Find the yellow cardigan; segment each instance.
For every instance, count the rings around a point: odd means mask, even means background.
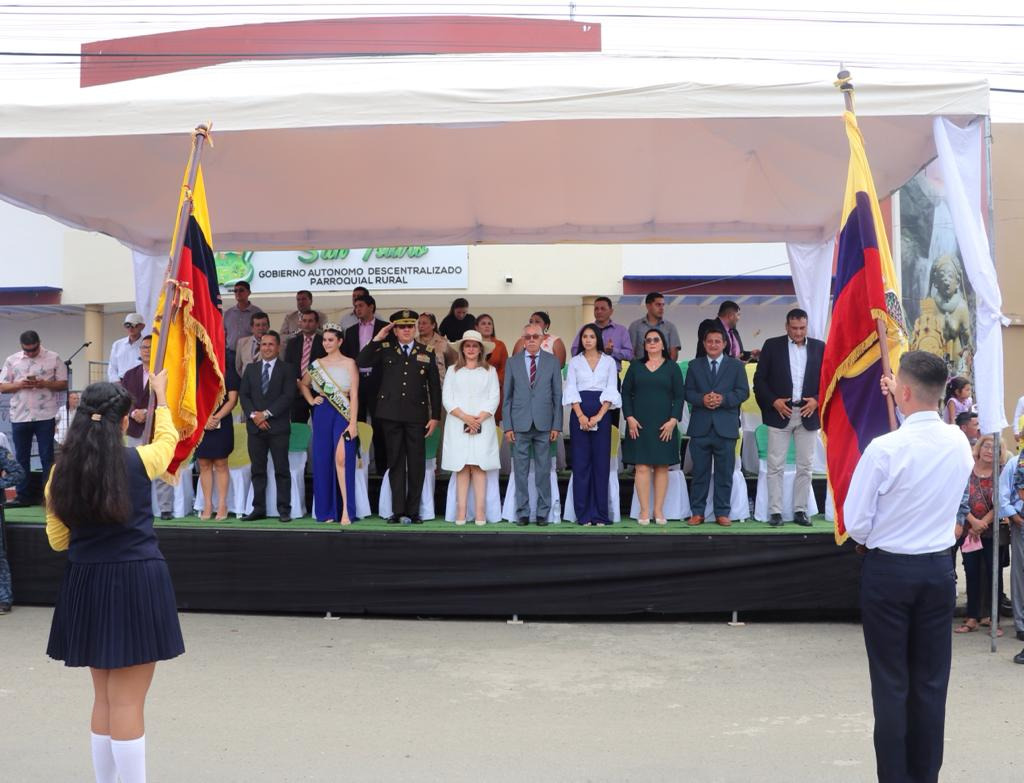
[[[155,422],[153,442],[148,445],[135,447],[150,479],[154,479],[163,474],[171,460],[178,441],[178,433],[173,423],[169,409],[165,405],[155,409]],[[51,510],[49,505],[50,489],[49,479],[45,487],[46,509],[46,532],[51,548],[56,551],[63,551],[68,548],[70,540],[70,530]]]

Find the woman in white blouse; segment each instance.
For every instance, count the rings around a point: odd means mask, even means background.
[[[610,409],[619,407],[621,401],[617,386],[617,373],[614,359],[605,354],[601,331],[595,324],[587,324],[580,330],[577,352],[569,361],[566,380],[563,390],[563,404],[573,406],[570,421],[570,433],[573,475],[573,493],[577,522],[581,525],[605,525],[609,523],[608,494],[611,442],[611,421],[607,414]]]
[[[493,417],[499,403],[499,384],[496,370],[487,364],[485,355],[495,349],[493,343],[485,342],[479,332],[471,329],[465,332],[462,339],[452,344],[458,353],[456,364],[447,370],[442,392],[442,402],[449,416],[443,435],[442,468],[456,474],[456,525],[464,525],[467,517],[467,502],[470,480],[473,486],[475,505],[475,524],[486,525],[486,471],[500,468],[499,453]]]

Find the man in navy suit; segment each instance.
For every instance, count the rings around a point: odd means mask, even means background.
[[[824,345],[822,341],[807,337],[807,312],[797,308],[788,312],[786,318],[786,335],[768,339],[763,346],[754,379],[754,393],[761,411],[764,424],[768,426],[767,479],[769,506],[769,525],[776,527],[783,524],[782,509],[783,473],[791,439],[795,440],[796,462],[793,497],[793,521],[802,526],[810,526],[807,509],[811,485],[812,462],[820,423],[818,400]]]
[[[267,456],[269,452],[273,463],[276,483],[279,522],[291,522],[291,483],[288,456],[288,449],[291,427],[290,416],[294,398],[297,392],[295,369],[279,358],[280,340],[278,333],[270,330],[260,340],[260,358],[247,366],[240,383],[239,397],[246,419],[252,483],[254,492],[253,511],[241,518],[246,522],[266,518]]]
[[[714,462],[714,483],[713,508],[717,523],[725,528],[731,525],[730,514],[732,482],[735,463],[735,448],[739,433],[739,408],[749,395],[749,387],[743,363],[725,354],[728,337],[721,326],[710,325],[703,338],[704,357],[696,358],[689,363],[684,386],[686,401],[692,406],[688,431],[693,468],[689,502],[693,513],[688,523],[693,526],[703,524],[712,467]]]

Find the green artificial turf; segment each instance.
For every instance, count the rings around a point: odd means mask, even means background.
[[[325,534],[339,534],[415,532],[453,532],[471,534],[495,534],[514,533],[572,535],[726,535],[775,534],[780,535],[833,533],[833,525],[825,520],[823,514],[811,518],[812,527],[801,527],[789,522],[780,528],[771,528],[767,524],[751,520],[733,523],[730,528],[722,528],[710,520],[697,527],[689,527],[685,521],[670,521],[667,526],[639,526],[634,519],[625,518],[618,524],[601,527],[584,527],[568,521],[539,528],[536,524],[520,527],[508,522],[493,523],[479,527],[471,523],[461,527],[437,518],[419,525],[391,525],[378,516],[363,519],[346,528],[336,524],[320,523],[307,516],[282,525],[275,517],[252,522],[243,522],[231,517],[226,521],[202,521],[194,516],[166,521],[156,520],[156,529],[181,528],[235,530],[260,530],[314,532]],[[43,524],[45,520],[42,507],[4,509],[8,522]]]

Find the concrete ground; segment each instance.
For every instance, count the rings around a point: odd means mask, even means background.
[[[551,781],[873,781],[871,697],[860,628],[855,623],[756,623],[733,629],[723,622],[573,623],[352,619],[184,613],[181,617],[188,652],[177,660],[159,664],[147,707],[149,781],[474,781],[542,782]],[[91,690],[86,670],[68,669],[43,654],[52,609],[17,606],[11,615],[0,618],[0,781],[19,783],[92,780],[87,738]],[[1010,660],[1022,647],[1009,633],[994,656],[981,632],[953,637],[954,659],[949,698],[944,781],[1021,781],[1024,777],[1020,704],[1024,689],[1024,669]]]

